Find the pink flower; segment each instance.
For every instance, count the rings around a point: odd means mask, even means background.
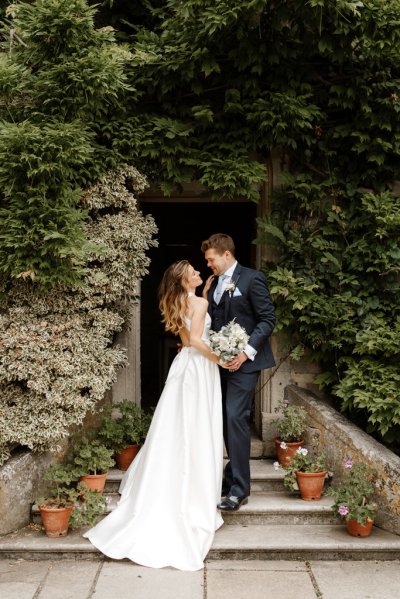
[[[344,467],[347,468],[352,468],[353,462],[351,459],[349,459],[344,463]]]
[[[342,516],[346,516],[349,512],[349,511],[348,507],[344,505],[340,505],[338,509],[339,514]]]

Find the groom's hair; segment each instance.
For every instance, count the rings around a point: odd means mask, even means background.
[[[211,235],[208,240],[202,241],[201,250],[204,254],[208,249],[214,249],[218,254],[222,255],[225,251],[229,251],[235,257],[235,246],[233,240],[229,235],[219,233]]]

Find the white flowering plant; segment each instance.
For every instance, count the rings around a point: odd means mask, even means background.
[[[219,356],[222,362],[227,362],[237,355],[244,351],[249,339],[249,336],[245,329],[233,320],[221,328],[218,332],[210,330],[209,337],[211,351],[218,356]]]
[[[334,500],[333,508],[337,515],[347,520],[355,520],[365,527],[367,520],[373,520],[376,512],[376,505],[372,500],[375,490],[375,482],[377,474],[376,470],[362,463],[353,463],[352,459],[348,459],[344,464],[345,472],[339,484],[329,489],[328,494],[333,496]]]
[[[288,465],[283,466],[284,471],[285,470],[284,485],[293,491],[297,489],[296,472],[304,472],[308,473],[325,472],[327,469],[325,453],[315,457],[312,456],[307,448],[303,447],[299,447],[296,451],[294,456]],[[275,463],[274,466],[276,468]]]

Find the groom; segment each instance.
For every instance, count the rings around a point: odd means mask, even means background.
[[[241,266],[235,258],[235,246],[232,238],[225,234],[215,234],[202,243],[201,249],[213,274],[207,281],[203,293],[209,303],[209,311],[212,321],[211,328],[217,332],[232,319],[245,328],[250,337],[246,349],[227,364],[230,370],[220,368],[221,378],[224,427],[224,439],[229,459],[224,472],[221,502],[217,505],[219,509],[227,511],[236,510],[245,503],[250,492],[250,416],[253,396],[259,375],[261,370],[275,365],[269,342],[275,323],[274,309],[268,289],[265,277],[261,272]]]

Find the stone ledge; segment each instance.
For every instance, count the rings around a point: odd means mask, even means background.
[[[324,400],[317,397],[309,391],[290,384],[285,390],[285,399],[291,403],[304,406],[308,414],[307,423],[308,427],[306,439],[306,445],[315,449],[319,447],[326,453],[330,468],[338,480],[344,473],[344,462],[351,457],[355,461],[364,463],[377,469],[380,483],[377,495],[378,511],[375,523],[381,528],[390,532],[400,535],[400,457],[395,454],[352,423],[342,414],[337,411]]]

